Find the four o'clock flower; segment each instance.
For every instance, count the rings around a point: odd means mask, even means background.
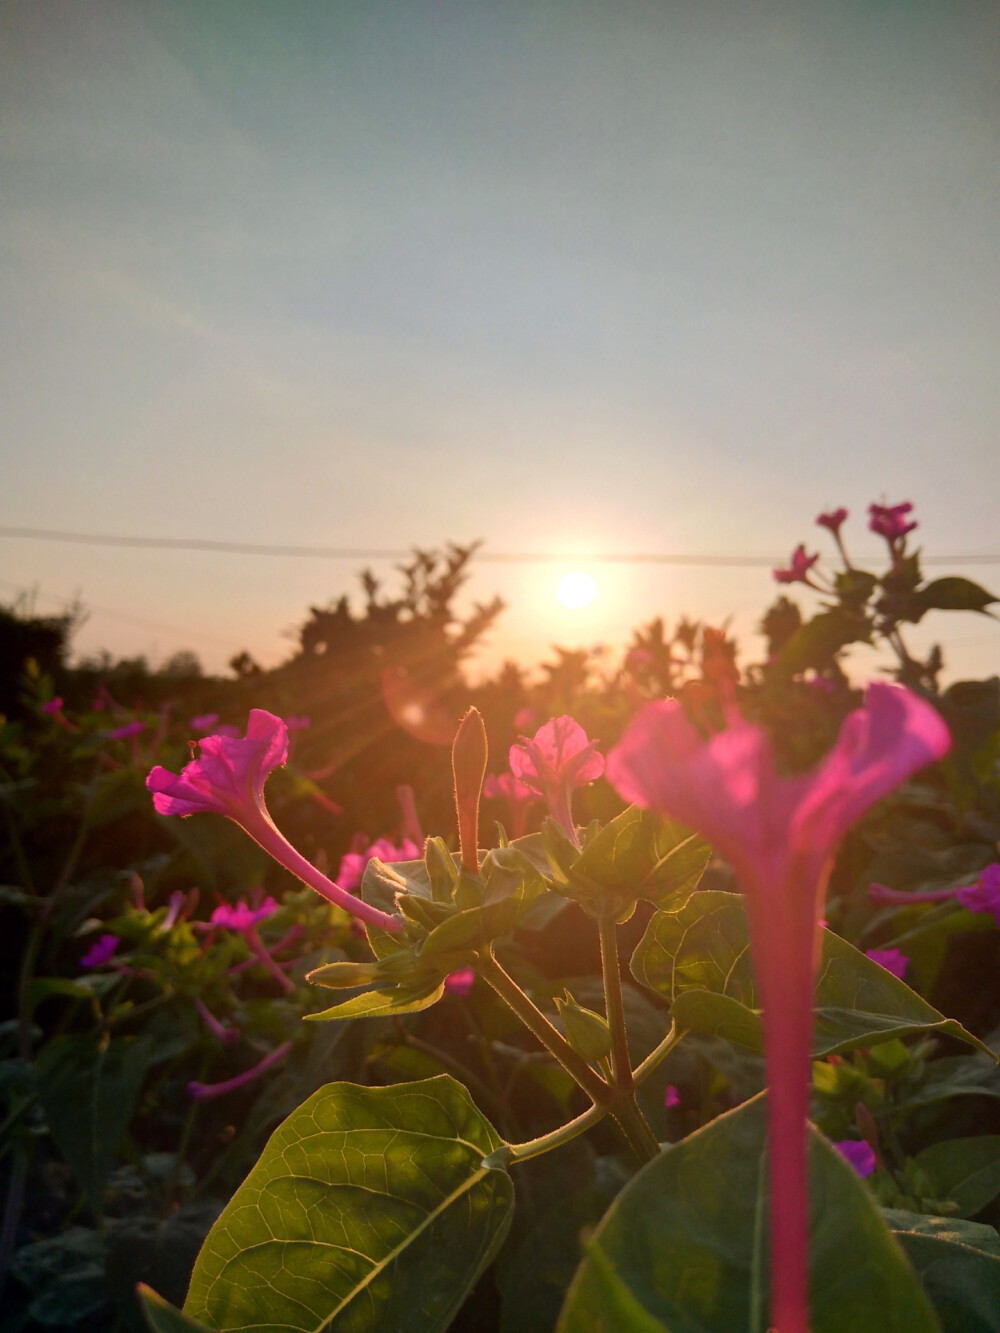
[[[811,556],[807,555],[803,544],[799,544],[793,553],[787,568],[777,568],[772,571],[773,577],[779,583],[786,584],[797,582],[802,582],[813,586],[809,577],[810,572],[819,559],[818,553]]]
[[[582,727],[569,715],[562,715],[544,724],[531,739],[524,737],[509,750],[509,763],[512,774],[531,790],[544,798],[552,815],[572,840],[578,844],[571,811],[572,789],[598,779],[604,771],[605,760],[596,750],[596,742],[589,741]]]
[[[363,849],[345,853],[340,862],[337,877],[337,883],[341,888],[352,892],[359,888],[368,862],[375,857],[386,863],[421,859],[422,850],[407,838],[403,838],[399,846],[394,845],[389,839],[381,838]]]
[[[833,1146],[848,1163],[852,1166],[859,1176],[866,1177],[872,1173],[877,1163],[876,1155],[870,1145],[865,1140],[841,1140],[833,1143]]]
[[[891,948],[889,949],[870,949],[865,951],[866,957],[884,968],[899,979],[903,979],[910,958],[897,949]]]
[[[869,505],[869,527],[872,532],[885,538],[894,549],[901,543],[907,534],[918,526],[917,521],[907,521],[907,517],[913,508],[912,502],[905,502],[892,506],[887,506],[876,504]]]
[[[278,903],[269,895],[256,907],[252,907],[242,898],[235,904],[221,904],[212,911],[209,924],[238,932],[242,934],[252,952],[286,991],[294,991],[294,985],[274,960],[261,939],[257,929],[258,923],[278,911]]]
[[[865,707],[847,716],[833,750],[814,772],[796,777],[779,776],[765,732],[739,718],[705,742],[676,702],[653,703],[635,718],[608,758],[608,779],[624,798],[676,818],[702,832],[732,864],[745,894],[757,987],[761,1000],[768,1096],[771,1231],[771,1324],[782,1333],[808,1333],[807,1273],[808,1229],[806,1142],[814,980],[825,886],[838,844],[852,823],[907,777],[947,751],[951,737],[935,708],[901,687],[880,683],[869,686]]]
[[[399,920],[373,908],[328,879],[293,848],[276,827],[265,804],[263,789],[267,776],[287,759],[287,728],[281,720],[263,709],[252,709],[245,738],[210,735],[196,744],[199,754],[177,775],[156,765],[145,780],[158,814],[186,816],[203,812],[219,813],[233,820],[273,858],[326,899],[358,917],[387,931],[399,931]]]
[[[953,900],[971,912],[991,914],[1000,927],[1000,861],[986,866],[974,884],[961,887],[919,891],[898,891],[876,882],[869,886],[868,894],[871,901],[883,904],[908,905]]]
[[[822,513],[816,517],[816,524],[826,527],[835,535],[839,534],[840,529],[848,516],[848,510],[842,506],[832,511]]]

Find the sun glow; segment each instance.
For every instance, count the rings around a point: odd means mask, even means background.
[[[560,578],[557,585],[556,593],[558,600],[562,606],[568,609],[579,609],[589,605],[596,595],[596,585],[594,581],[588,574],[581,572],[573,572],[565,575]]]

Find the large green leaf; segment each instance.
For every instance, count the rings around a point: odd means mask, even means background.
[[[154,1333],[211,1333],[207,1326],[195,1320],[172,1306],[147,1285],[139,1282],[136,1289],[136,1295],[140,1303],[147,1326]]]
[[[917,620],[928,610],[933,609],[960,610],[983,612],[998,599],[975,582],[959,576],[949,576],[931,581],[913,595],[912,600],[916,613],[913,618]]]
[[[369,1017],[388,1017],[421,1011],[433,1005],[442,997],[444,990],[444,978],[432,977],[423,982],[406,985],[378,986],[322,1011],[311,1013],[305,1016],[309,1021],[327,1021]]]
[[[679,1030],[691,1030],[724,1037],[757,1052],[763,1043],[750,954],[748,921],[741,896],[712,890],[696,893],[681,908],[655,913],[633,955],[632,970],[637,980],[671,1002],[671,1016]],[[919,1032],[935,1032],[958,1038],[984,1051],[989,1050],[955,1020],[947,1019],[904,983],[835,934],[824,930],[816,985],[813,1053],[819,1057]]]
[[[661,1327],[669,1333],[763,1333],[768,1325],[765,1140],[766,1097],[764,1093],[670,1147],[640,1171],[607,1212],[571,1285],[556,1333],[606,1333],[620,1329],[641,1333]],[[940,1333],[940,1325],[864,1183],[820,1134],[810,1131],[810,1326],[813,1333]]]
[[[628,912],[639,898],[646,899],[657,905],[686,898],[697,885],[711,856],[711,847],[702,837],[683,825],[631,805],[591,838],[569,872],[569,886],[563,891],[597,913],[607,910],[614,917]]]
[[[1000,1244],[994,1228],[940,1218],[930,1218],[895,1210],[885,1210],[885,1216],[934,1306],[944,1333],[1000,1333]]]
[[[952,1201],[958,1205],[958,1217],[969,1218],[982,1210],[1000,1191],[1000,1135],[983,1135],[939,1142],[917,1154],[912,1165],[928,1175],[930,1188],[926,1196]]]
[[[87,1193],[93,1208],[100,1214],[105,1181],[116,1160],[134,1110],[150,1058],[151,1044],[147,1038],[115,1038],[104,1044],[92,1036],[71,1036],[58,1037],[45,1047],[36,1063],[37,1088],[47,1123],[54,1140]]]
[[[445,1075],[419,1082],[372,1089],[339,1082],[318,1090],[274,1132],[260,1159],[211,1230],[194,1269],[184,1314],[218,1329],[328,1330],[332,1333],[430,1333],[446,1329],[468,1290],[501,1245],[512,1217],[513,1186],[505,1171],[483,1168],[482,1160],[502,1143],[458,1082]]]

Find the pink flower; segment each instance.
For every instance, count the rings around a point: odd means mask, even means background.
[[[422,851],[405,836],[398,848],[389,840],[382,837],[363,850],[348,852],[342,857],[336,881],[340,887],[352,892],[360,887],[365,868],[370,860],[376,857],[386,863],[420,859]]]
[[[848,516],[848,509],[841,507],[833,511],[821,513],[816,520],[817,525],[823,526],[827,528],[836,535]]]
[[[875,1153],[867,1142],[852,1140],[834,1141],[833,1146],[862,1178],[869,1176],[876,1166],[876,1160]]]
[[[536,726],[536,714],[534,709],[530,707],[525,707],[517,711],[513,719],[513,726],[518,733],[526,732]]]
[[[171,930],[180,918],[182,911],[186,904],[186,893],[182,890],[176,890],[171,893],[168,902],[168,908],[160,929],[161,933]]]
[[[203,733],[211,731],[217,722],[219,717],[218,713],[212,712],[195,716],[190,719],[189,726],[193,731]]]
[[[120,941],[117,936],[110,934],[102,934],[81,957],[79,962],[82,967],[89,968],[94,968],[102,966],[109,962],[117,950]]]
[[[605,760],[596,750],[596,742],[589,741],[582,727],[571,716],[563,715],[545,723],[531,739],[524,737],[509,750],[509,761],[512,774],[531,790],[545,799],[551,814],[573,840],[577,841],[571,810],[572,789],[598,779],[604,771]]]
[[[811,556],[807,556],[804,545],[800,544],[793,553],[788,568],[777,568],[772,571],[773,577],[778,583],[787,584],[795,582],[809,583],[809,572],[819,559],[818,553]]]
[[[278,910],[278,903],[269,895],[255,910],[244,900],[240,898],[235,905],[221,904],[213,910],[210,919],[211,924],[244,933]]]
[[[992,914],[996,923],[1000,927],[1000,863],[992,863],[983,870],[978,881],[974,885],[959,889],[955,895],[958,902],[971,912]]]
[[[510,773],[486,776],[483,787],[483,793],[488,799],[505,800],[509,807],[511,818],[511,835],[514,839],[524,835],[528,808],[538,800],[536,793],[526,784]]]
[[[375,909],[332,882],[296,851],[275,826],[264,801],[263,786],[269,774],[287,758],[287,730],[283,721],[264,710],[255,709],[250,712],[245,738],[231,738],[216,734],[198,741],[199,757],[187,764],[178,776],[158,765],[150,771],[145,783],[153,795],[154,808],[162,815],[189,815],[204,812],[219,813],[233,820],[279,863],[329,901],[383,930],[398,931],[401,925],[397,919]]]
[[[311,718],[307,715],[290,714],[284,720],[286,726],[289,732],[299,731],[307,729],[311,726]]]
[[[875,903],[905,906],[954,899],[969,911],[976,913],[987,913],[993,915],[995,921],[1000,927],[1000,863],[993,863],[984,869],[975,884],[958,888],[920,891],[899,891],[876,882],[870,884],[868,893],[869,899]]]
[[[913,509],[912,502],[905,502],[892,506],[874,504],[869,505],[869,529],[874,533],[883,537],[893,546],[899,543],[907,534],[918,526],[916,521],[907,522],[906,517]]]
[[[865,951],[866,957],[884,968],[899,979],[903,978],[910,958],[897,949],[871,949]]]
[[[847,716],[832,752],[813,773],[792,777],[779,776],[765,732],[740,719],[705,742],[676,702],[653,703],[635,718],[608,759],[608,779],[624,798],[674,817],[704,833],[733,865],[746,897],[756,980],[761,1000],[768,1096],[771,1221],[772,1324],[786,1333],[807,1329],[807,1212],[805,1127],[808,1108],[813,991],[825,886],[839,842],[852,823],[907,777],[949,749],[948,729],[933,707],[901,687],[879,683],[869,686],[865,707]]]
[[[665,1109],[672,1109],[679,1106],[681,1100],[677,1087],[672,1084],[668,1084],[665,1091],[664,1102]]]
[[[136,736],[147,729],[147,724],[139,720],[135,719],[111,731],[109,734],[110,739],[116,740],[127,739]]]
[[[257,1079],[269,1068],[287,1056],[292,1047],[292,1041],[287,1041],[266,1056],[249,1070],[226,1081],[214,1084],[208,1084],[196,1081],[189,1082],[187,1086],[188,1095],[194,1100],[206,1100],[213,1099],[235,1090]]]
[[[53,698],[40,705],[39,710],[42,714],[51,715],[57,714],[62,710],[64,701],[60,696],[54,696]]]
[[[462,996],[467,995],[472,988],[475,981],[475,973],[472,967],[465,967],[449,974],[444,980],[444,992]]]

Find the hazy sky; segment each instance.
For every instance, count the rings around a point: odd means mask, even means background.
[[[994,3],[581,3],[352,3],[348,0],[0,0],[0,383],[4,463],[0,523],[114,533],[391,548],[484,538],[494,550],[779,554],[814,536],[814,514],[835,503],[852,507],[854,548],[876,549],[861,520],[869,499],[914,500],[928,553],[1000,552],[1000,257],[1000,8]],[[79,591],[94,610],[77,646],[164,655],[186,645],[215,668],[240,646],[274,663],[309,605],[354,588],[360,563],[70,547],[0,537],[0,598],[34,585],[43,611]],[[769,572],[593,566],[599,594],[587,612],[560,611],[552,593],[561,567],[480,565],[470,595],[511,600],[492,649],[536,662],[550,642],[620,641],[639,620],[689,611],[750,626],[774,591]],[[986,619],[939,617],[956,670],[997,669],[1000,630]],[[996,586],[998,566],[963,571]]]

